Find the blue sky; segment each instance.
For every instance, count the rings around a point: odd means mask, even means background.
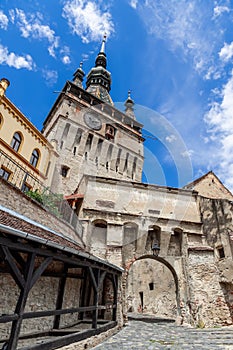
[[[100,0],[0,0],[0,76],[8,78],[12,82],[6,94],[40,130],[44,120],[57,96],[56,92],[61,90],[66,80],[70,80],[80,61],[84,61],[83,68],[86,74],[93,65],[104,33],[108,35],[107,46],[108,69],[112,74],[112,86],[111,95],[114,102],[119,102],[119,106],[126,100],[128,88],[132,90],[132,97],[136,104],[135,110],[138,120],[144,124],[145,144],[145,156],[144,181],[171,186],[181,186],[212,169],[229,188],[233,190],[233,132],[233,2],[228,0],[112,0],[108,1]]]

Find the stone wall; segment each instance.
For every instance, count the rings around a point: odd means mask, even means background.
[[[0,179],[0,187],[1,197],[0,204],[5,207],[14,211],[24,216],[61,234],[74,240],[82,246],[84,246],[81,236],[82,232],[79,232],[73,228],[73,227],[49,212],[41,205],[36,201],[32,199],[16,188],[4,180]]]
[[[232,321],[229,309],[223,291],[219,282],[219,273],[214,258],[213,251],[198,251],[189,251],[188,268],[188,274],[190,295],[190,299],[188,304],[190,313],[192,317],[192,324],[196,326],[205,327],[220,325],[228,325],[232,324]]]
[[[59,279],[50,277],[41,277],[33,287],[29,294],[25,309],[25,312],[32,312],[50,310],[56,309],[56,300],[58,291]],[[1,292],[0,305],[0,314],[13,314],[15,309],[18,297],[20,292],[19,289],[10,275],[6,274],[0,274],[0,288]],[[53,328],[54,315],[48,317],[43,317],[23,320],[21,331],[21,334],[31,333],[33,331],[46,331]],[[67,278],[63,303],[63,308],[70,308],[79,306],[80,285],[81,281]],[[61,320],[61,326],[68,326],[73,324],[78,321],[78,313],[73,313],[75,314],[62,315]],[[0,339],[9,336],[11,328],[11,323],[4,324],[0,323]]]

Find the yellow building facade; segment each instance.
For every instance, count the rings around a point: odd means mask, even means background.
[[[48,141],[41,133],[6,96],[6,91],[11,82],[4,78],[0,82],[0,176],[22,190],[26,191],[29,190],[36,190],[41,191],[43,186],[50,187],[55,165],[58,155],[51,144]]]

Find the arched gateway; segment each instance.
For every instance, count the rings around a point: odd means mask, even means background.
[[[171,318],[175,319],[180,313],[180,299],[178,279],[175,269],[163,258],[152,255],[143,255],[134,261],[130,266],[127,272],[126,294],[127,302],[127,312],[149,314],[156,317]]]

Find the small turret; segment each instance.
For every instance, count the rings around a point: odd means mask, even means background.
[[[0,97],[4,96],[5,94],[6,89],[7,89],[10,84],[9,80],[5,78],[2,78],[0,82]]]
[[[134,104],[135,104],[132,98],[131,97],[131,90],[128,90],[128,97],[124,104],[125,106],[125,113],[131,117],[131,118],[136,119],[135,117],[134,110]]]
[[[74,76],[73,80],[76,85],[82,88],[83,88],[83,84],[82,84],[85,74],[82,68],[83,64],[83,62],[80,62],[80,66],[79,67],[73,75]]]

